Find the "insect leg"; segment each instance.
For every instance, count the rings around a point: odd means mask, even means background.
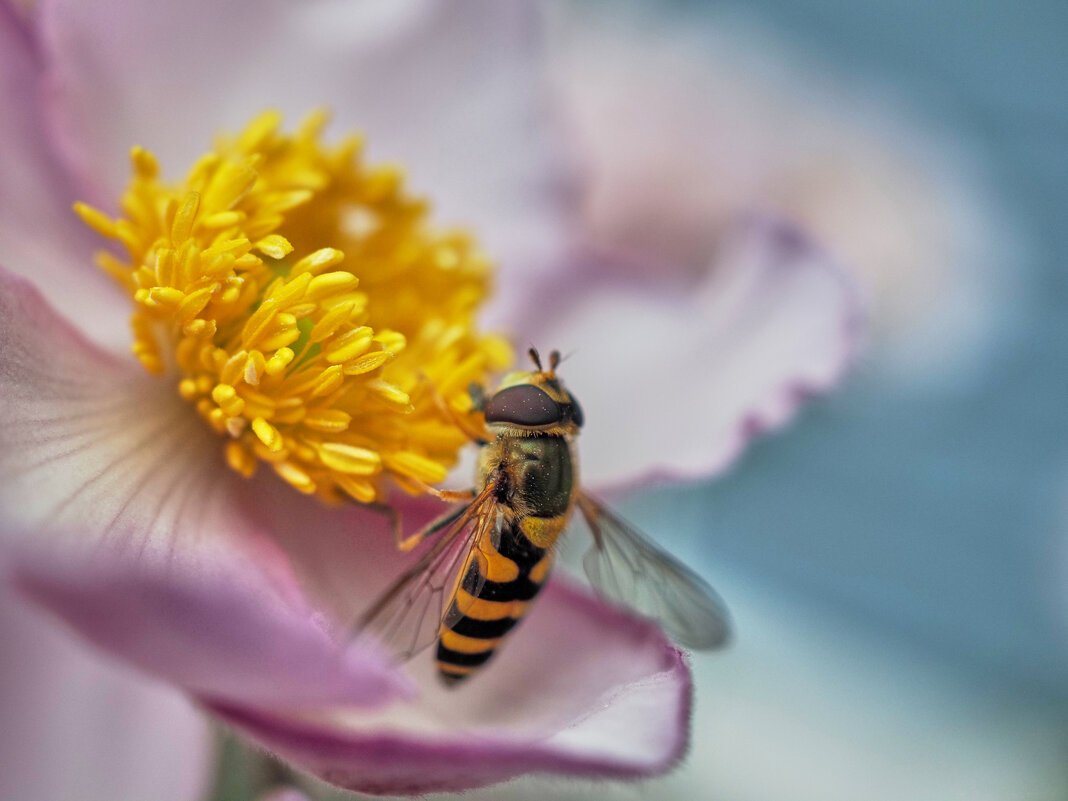
[[[384,503],[372,502],[365,505],[370,511],[384,515],[388,520],[391,532],[398,545],[403,538],[403,528],[400,513],[395,508]]]
[[[476,382],[470,382],[468,389],[469,397],[471,398],[473,410],[484,413],[487,402],[487,398],[485,390],[482,385]]]
[[[391,606],[413,583],[419,581],[429,569],[433,572],[446,551],[473,518],[478,515],[483,505],[490,497],[494,488],[493,484],[488,484],[469,505],[460,507],[459,514],[447,529],[420,558],[389,586],[378,598],[373,605],[361,615],[354,625],[354,631],[359,632],[381,616],[385,612],[387,617],[395,612]],[[399,613],[405,615],[412,604],[412,599],[408,598]]]
[[[452,503],[469,502],[473,500],[477,494],[474,489],[458,491],[440,490],[409,476],[404,476],[405,483],[416,490],[433,496],[441,500]]]
[[[426,383],[431,396],[439,410],[471,440],[481,446],[489,443],[484,431],[480,431],[467,420],[460,416],[452,409],[431,380],[424,375],[423,379]]]
[[[459,506],[438,517],[416,532],[405,537],[400,529],[395,529],[394,534],[398,548],[402,551],[407,552],[413,549],[426,539],[436,533],[450,525],[463,515],[466,510],[466,506]]]

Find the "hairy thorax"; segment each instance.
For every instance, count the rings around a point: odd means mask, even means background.
[[[539,547],[550,547],[562,531],[570,515],[575,489],[574,463],[570,442],[564,436],[550,435],[520,437],[504,436],[484,447],[480,456],[479,481],[481,487],[493,476],[498,474],[499,500],[514,516],[522,531]]]

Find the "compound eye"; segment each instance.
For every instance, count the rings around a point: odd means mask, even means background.
[[[496,393],[488,402],[485,412],[486,423],[500,422],[523,426],[541,426],[560,422],[563,417],[563,408],[539,387],[527,384],[510,387]]]
[[[584,414],[581,406],[575,397],[572,394],[571,399],[571,418],[575,425],[581,428],[584,424]]]

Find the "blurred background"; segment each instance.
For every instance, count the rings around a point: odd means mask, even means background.
[[[721,0],[717,2],[552,2],[548,49],[558,113],[588,159],[592,189],[583,208],[589,230],[602,241],[700,266],[729,220],[749,208],[772,207],[799,219],[853,272],[868,296],[872,326],[866,353],[839,393],[810,405],[787,431],[759,441],[729,474],[711,483],[651,490],[622,504],[623,512],[711,580],[731,606],[739,636],[730,651],[693,657],[697,699],[691,755],[671,776],[635,785],[596,785],[535,778],[465,795],[467,799],[720,799],[727,801],[896,801],[919,799],[1050,801],[1068,798],[1068,276],[1062,261],[1068,250],[1068,5],[1061,0],[882,0]],[[248,800],[287,774],[255,751],[218,732],[222,755],[206,798]],[[59,666],[102,672],[99,681],[129,681],[76,644],[45,641]],[[151,788],[167,755],[139,754],[134,732],[121,771],[139,763]],[[649,207],[613,205],[632,186],[648,187]],[[666,176],[679,203],[665,205],[654,189]],[[145,704],[174,703],[172,695],[146,688]],[[18,655],[3,654],[0,673],[18,674]],[[104,698],[84,715],[120,714]],[[315,797],[341,798],[324,785],[307,784]],[[655,220],[648,228],[633,225],[627,213]],[[192,795],[203,781],[185,776]],[[199,742],[200,729],[180,736]]]
[[[770,203],[804,220],[857,275],[869,294],[873,328],[867,353],[840,393],[813,405],[790,430],[760,442],[727,477],[709,484],[656,491],[626,505],[634,520],[671,538],[669,545],[716,582],[737,617],[737,646],[723,655],[695,657],[698,686],[693,750],[685,767],[668,779],[619,792],[620,798],[819,799],[1060,799],[1068,797],[1068,326],[1064,255],[1068,241],[1068,95],[1068,5],[1056,2],[879,2],[753,0],[748,2],[561,5],[556,28],[563,64],[600,75],[582,91],[611,113],[660,80],[658,101],[630,115],[673,120],[677,134],[665,149],[721,144],[725,152],[700,177],[719,180],[691,205],[712,211],[728,202]],[[602,797],[599,790],[550,792],[551,797]]]

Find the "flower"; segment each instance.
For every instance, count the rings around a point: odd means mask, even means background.
[[[396,168],[370,168],[358,162],[359,140],[353,136],[329,149],[320,141],[326,115],[313,113],[295,136],[282,133],[280,115],[266,111],[236,136],[200,158],[179,187],[160,182],[158,163],[150,152],[136,146],[131,153],[134,176],[120,204],[124,214],[117,220],[82,202],[74,208],[96,232],[123,244],[126,260],[101,250],[98,261],[134,299],[132,352],[151,374],[179,373],[178,392],[226,442],[226,460],[236,472],[251,478],[262,460],[298,492],[315,494],[328,503],[386,501],[388,481],[419,493],[421,485],[442,483],[467,437],[437,407],[429,386],[459,414],[470,409],[467,387],[510,363],[510,347],[498,337],[478,335],[472,328],[473,313],[487,292],[489,262],[463,232],[436,233],[428,229],[426,204],[406,196]]]
[[[7,112],[0,124],[0,513],[11,576],[23,591],[101,648],[178,687],[273,751],[333,783],[363,791],[396,794],[474,787],[533,771],[595,777],[639,777],[665,771],[684,754],[692,687],[684,658],[652,624],[595,600],[560,577],[549,583],[526,623],[476,683],[452,692],[439,687],[419,661],[401,672],[380,653],[346,638],[346,624],[403,566],[381,516],[359,506],[327,507],[318,496],[381,497],[384,471],[403,477],[412,464],[373,421],[357,429],[384,465],[362,486],[347,484],[318,447],[304,453],[285,444],[286,430],[253,411],[270,362],[305,333],[283,317],[269,347],[244,334],[258,311],[302,277],[295,265],[333,245],[306,234],[285,240],[268,224],[243,237],[260,265],[296,254],[277,284],[265,273],[255,282],[256,300],[209,319],[242,321],[239,338],[193,370],[181,343],[211,333],[193,280],[176,297],[163,279],[188,249],[209,253],[196,224],[247,225],[280,199],[247,194],[241,221],[186,188],[157,182],[155,160],[135,150],[136,179],[121,214],[155,223],[134,232],[116,222],[126,153],[138,142],[153,149],[168,176],[190,163],[216,130],[233,130],[257,111],[277,106],[295,120],[312,105],[330,104],[340,126],[359,128],[403,159],[440,204],[434,219],[462,219],[501,263],[491,320],[504,321],[519,338],[585,349],[567,364],[569,384],[581,398],[589,421],[582,445],[584,481],[602,487],[673,477],[698,477],[723,468],[756,432],[784,423],[805,395],[832,385],[855,351],[855,298],[820,251],[790,225],[770,218],[750,222],[701,274],[657,271],[586,250],[570,225],[572,198],[538,108],[540,84],[533,10],[519,3],[207,3],[164,4],[103,2],[88,6],[57,0],[40,4],[28,25],[0,10],[0,97]],[[68,210],[77,196],[104,212],[81,211],[98,229],[128,241],[128,266],[104,259],[127,287],[116,292],[90,264],[96,245]],[[251,134],[234,147],[253,169],[270,170],[270,156],[252,157]],[[137,361],[124,354],[131,297],[136,305]],[[174,200],[170,214],[138,216],[138,199]],[[373,320],[370,352],[399,353]],[[497,348],[473,336],[452,366],[484,345],[487,368]],[[180,373],[173,382],[149,375],[172,357]],[[418,367],[394,356],[399,381],[413,382]],[[247,479],[254,458],[276,467]],[[448,446],[428,461],[441,467],[453,459]],[[239,444],[224,459],[222,429]],[[409,526],[428,505],[408,503]],[[156,248],[153,269],[140,258]]]

